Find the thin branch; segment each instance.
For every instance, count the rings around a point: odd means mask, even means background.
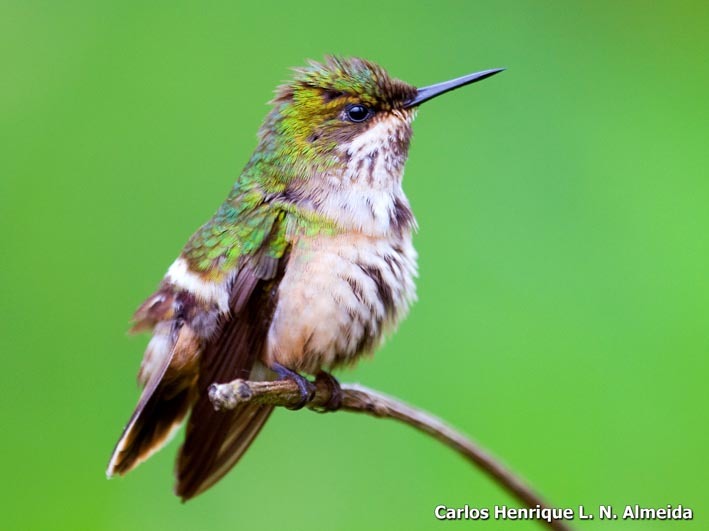
[[[526,484],[481,447],[431,414],[408,405],[399,400],[356,384],[342,384],[342,410],[367,414],[375,417],[395,419],[431,436],[457,452],[484,472],[510,494],[527,507],[532,508],[549,508],[548,504]],[[210,399],[217,410],[233,409],[244,402],[254,402],[266,405],[289,407],[297,406],[301,400],[298,387],[293,380],[265,381],[247,381],[239,379],[229,383],[212,385],[209,390]],[[333,388],[325,381],[319,379],[314,382],[316,392],[304,407],[321,412],[325,411],[332,398]],[[571,530],[564,522],[557,520],[548,521],[541,519],[540,523],[551,529],[566,531]]]

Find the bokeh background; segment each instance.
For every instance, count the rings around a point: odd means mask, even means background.
[[[418,119],[404,183],[421,226],[415,242],[420,254],[419,300],[409,318],[380,352],[340,378],[361,382],[431,410],[476,438],[560,507],[682,504],[695,510],[695,520],[681,527],[707,529],[707,389],[709,338],[709,177],[708,172],[709,6],[708,2],[413,2],[171,2],[5,1],[0,4],[0,221],[2,229],[0,293],[1,529],[53,530],[334,529],[540,528],[529,522],[439,523],[432,514],[436,504],[486,506],[514,502],[493,483],[441,445],[403,426],[354,415],[277,411],[241,464],[212,490],[184,506],[172,494],[172,464],[178,440],[126,478],[107,481],[103,475],[109,454],[138,396],[134,378],[147,338],[126,336],[130,314],[155,286],[192,231],[212,214],[249,156],[272,89],[289,75],[288,68],[331,52],[372,58],[412,84],[425,85],[481,69],[505,66],[508,72],[424,105]],[[669,529],[672,522],[605,523],[595,520],[578,528]]]

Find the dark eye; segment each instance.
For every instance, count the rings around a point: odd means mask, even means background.
[[[355,123],[359,123],[365,121],[371,116],[372,112],[369,108],[363,105],[359,104],[349,104],[345,109],[345,113],[348,120]]]

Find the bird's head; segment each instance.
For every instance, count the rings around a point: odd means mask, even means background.
[[[401,174],[407,155],[412,132],[411,123],[420,104],[446,92],[493,75],[501,69],[483,71],[429,87],[417,88],[390,76],[382,67],[364,59],[327,56],[323,62],[310,62],[309,66],[296,69],[293,79],[277,89],[273,102],[274,108],[260,130],[260,152],[273,154],[277,159],[276,163],[295,176],[311,173],[313,169],[346,175],[353,179],[367,178],[371,181],[377,178],[376,173]]]

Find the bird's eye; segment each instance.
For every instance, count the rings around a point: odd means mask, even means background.
[[[372,111],[367,107],[363,105],[359,104],[349,104],[345,109],[345,113],[347,120],[356,123],[360,123],[365,121],[372,115]]]

